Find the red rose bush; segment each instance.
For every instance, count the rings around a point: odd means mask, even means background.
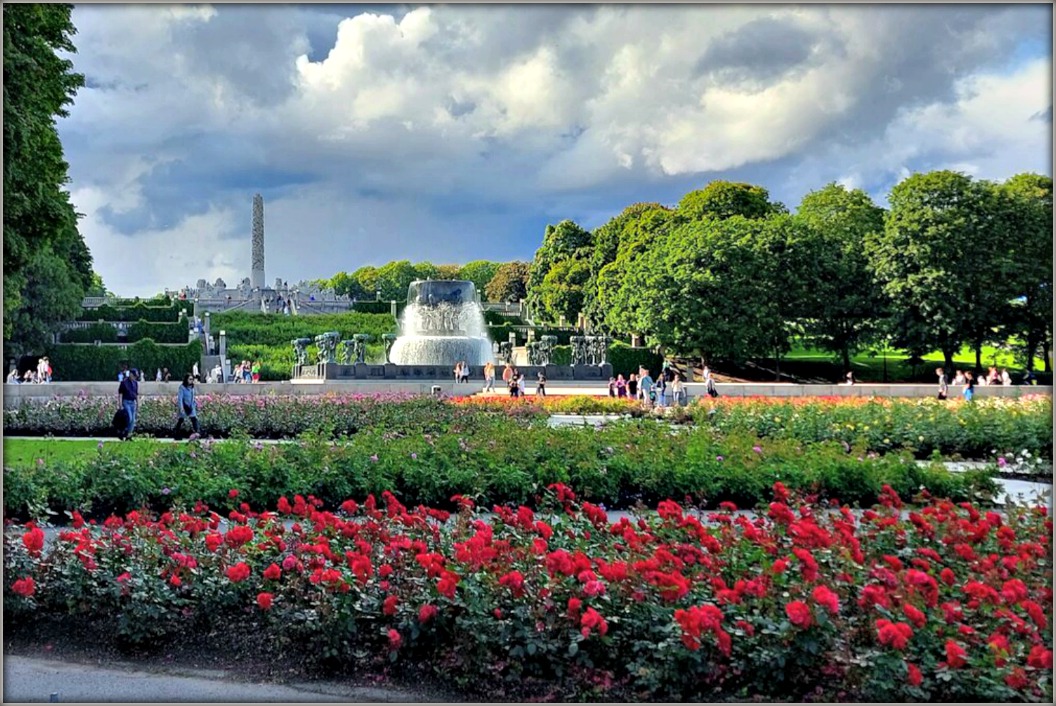
[[[1043,507],[1008,507],[1002,514],[935,498],[910,509],[888,488],[878,505],[862,512],[796,499],[778,482],[772,503],[749,516],[727,503],[717,512],[701,513],[664,500],[655,511],[613,522],[601,507],[577,500],[573,489],[554,485],[537,510],[497,506],[482,514],[468,498],[455,498],[459,512],[404,507],[391,493],[327,510],[313,497],[282,498],[279,512],[254,510],[244,503],[223,515],[201,504],[153,516],[135,511],[94,525],[73,512],[73,524],[45,547],[34,526],[9,525],[5,534],[5,619],[8,629],[43,618],[109,621],[119,638],[134,645],[190,632],[204,636],[229,624],[255,625],[272,649],[306,654],[318,664],[378,668],[386,664],[427,666],[466,689],[495,689],[510,683],[557,698],[700,701],[753,698],[892,701],[1052,701],[1052,524]]]

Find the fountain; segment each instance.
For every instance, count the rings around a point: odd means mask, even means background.
[[[461,360],[471,366],[481,366],[494,361],[481,306],[477,301],[475,285],[472,281],[456,280],[418,280],[409,284],[407,302],[400,323],[400,334],[395,340],[389,353],[389,360],[395,365],[444,365],[452,367]]]

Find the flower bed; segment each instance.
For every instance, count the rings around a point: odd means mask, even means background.
[[[885,491],[879,506],[860,514],[797,502],[777,483],[773,502],[755,519],[731,513],[731,506],[701,519],[668,500],[639,519],[610,523],[604,511],[557,484],[543,515],[524,508],[496,508],[490,521],[473,512],[467,499],[460,513],[405,508],[391,494],[327,511],[313,498],[281,499],[275,512],[254,512],[247,503],[227,513],[229,524],[204,505],[155,517],[136,512],[92,526],[73,513],[74,525],[45,553],[40,529],[11,525],[5,533],[5,629],[51,618],[72,622],[89,619],[126,644],[163,644],[169,636],[215,634],[237,628],[256,632],[261,651],[298,655],[318,666],[400,670],[406,665],[426,666],[474,695],[517,686],[516,698],[703,701],[761,699],[888,701],[1049,701],[1052,697],[1052,523],[1043,509],[1012,508],[1004,516],[937,500],[903,518],[898,495]]]
[[[972,402],[895,399],[800,398],[718,398],[671,410],[664,420],[671,423],[692,422],[724,434],[749,433],[762,437],[785,438],[804,442],[837,441],[879,453],[906,449],[923,459],[937,453],[972,458],[989,458],[1025,450],[1052,459],[1052,402],[1049,396],[1029,396],[1018,399],[982,399]],[[310,430],[337,436],[377,427],[400,433],[440,432],[455,426],[470,427],[499,418],[520,424],[541,423],[552,413],[619,413],[639,418],[652,416],[643,406],[627,400],[581,396],[513,399],[499,396],[444,399],[410,395],[230,396],[199,394],[200,420],[207,433],[215,437],[243,434],[258,438],[291,438]],[[4,432],[9,435],[95,436],[112,434],[109,428],[115,405],[113,396],[24,400],[19,408],[4,411]],[[175,391],[172,399],[144,398],[136,428],[140,434],[168,435],[175,421]]]
[[[967,403],[961,400],[878,398],[769,398],[762,397],[706,399],[691,407],[693,420],[723,432],[744,431],[767,437],[790,438],[805,441],[835,440],[852,444],[863,442],[870,450],[882,453],[893,449],[912,448],[921,457],[937,452],[947,456],[958,455],[964,458],[988,458],[998,453],[1025,449],[1052,459],[1053,408],[1051,396],[1028,395],[1017,399],[986,398]]]
[[[229,487],[239,487],[248,501],[259,506],[273,505],[281,494],[311,493],[332,505],[346,498],[392,490],[404,503],[442,505],[455,493],[474,497],[485,503],[531,503],[539,489],[557,481],[575,485],[588,500],[622,508],[675,496],[716,504],[724,499],[751,506],[768,496],[770,485],[778,479],[795,488],[851,503],[872,503],[885,482],[907,495],[923,487],[939,495],[971,500],[995,488],[986,473],[950,474],[940,466],[922,467],[909,456],[879,456],[834,442],[806,446],[791,440],[763,440],[739,434],[717,439],[708,429],[673,429],[647,422],[618,423],[599,429],[576,427],[552,429],[543,425],[513,428],[502,418],[489,424],[459,433],[402,435],[373,427],[337,444],[315,435],[294,443],[262,444],[244,440],[174,444],[157,443],[153,453],[143,454],[135,446],[152,443],[99,444],[97,451],[80,458],[33,463],[4,471],[4,511],[8,516],[39,517],[49,508],[57,513],[68,507],[98,513],[123,512],[147,505],[160,509],[177,500],[220,502]]]

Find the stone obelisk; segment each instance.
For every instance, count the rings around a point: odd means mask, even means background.
[[[253,199],[252,234],[251,275],[251,287],[264,289],[265,283],[264,234],[264,216],[263,199],[260,194],[256,194]]]

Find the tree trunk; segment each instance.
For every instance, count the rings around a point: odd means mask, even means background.
[[[977,372],[981,372],[983,368],[982,367],[982,355],[981,357],[982,341],[977,341],[975,345],[975,367]]]
[[[944,361],[944,371],[949,379],[954,378],[954,364],[953,360],[954,352],[952,349],[943,349]]]
[[[1034,354],[1037,348],[1037,342],[1032,331],[1027,335],[1026,346],[1026,370],[1032,372],[1034,369]]]
[[[849,350],[847,346],[844,346],[842,352],[844,371],[851,371],[851,364]]]
[[[780,382],[781,375],[780,372],[780,362],[781,358],[779,349],[775,348],[775,362],[776,366],[775,375],[775,381]]]

